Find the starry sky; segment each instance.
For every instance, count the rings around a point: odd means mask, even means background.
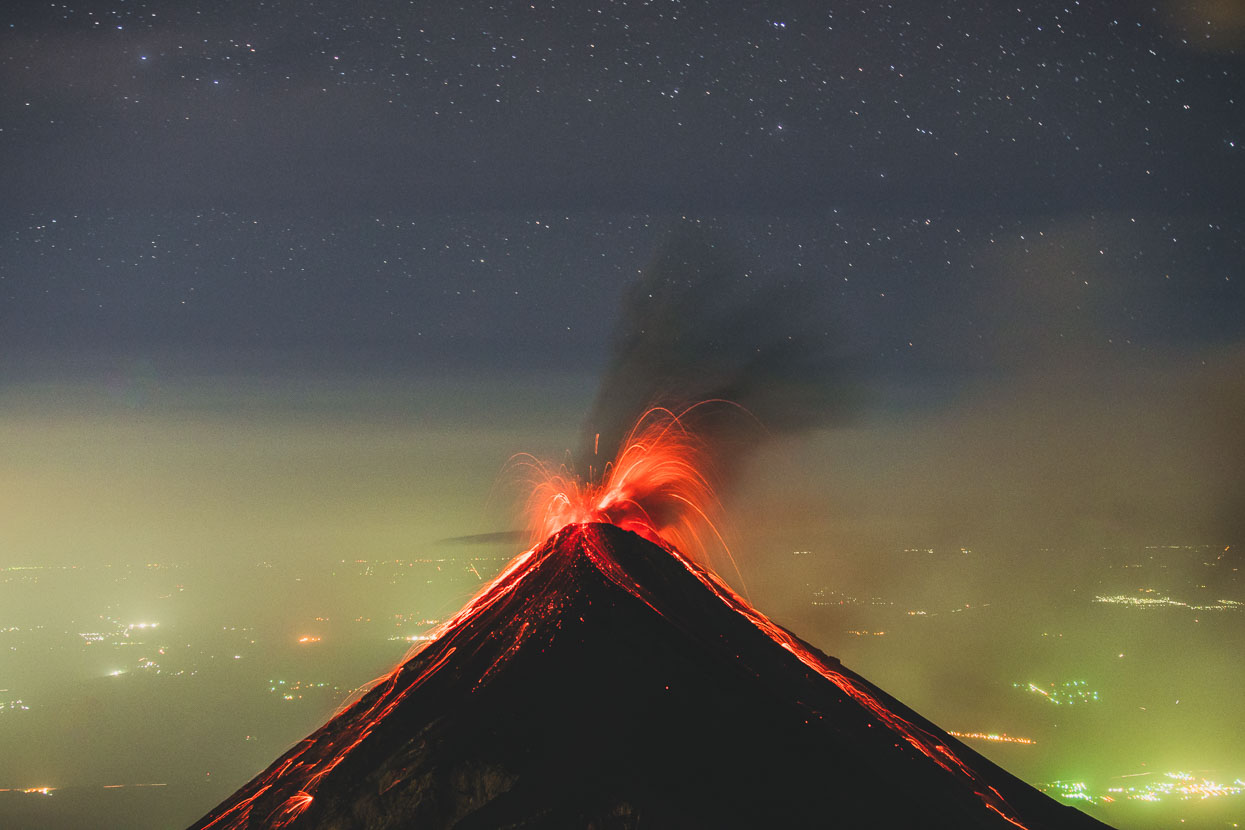
[[[203,444],[202,433],[174,432],[202,415],[273,427],[302,414],[318,423],[411,421],[504,435],[486,453],[571,448],[619,343],[648,324],[634,285],[656,286],[666,345],[681,352],[675,383],[723,350],[772,354],[751,401],[783,442],[812,441],[840,478],[803,469],[805,453],[788,450],[783,473],[828,496],[800,512],[868,526],[861,539],[996,533],[1017,537],[1127,531],[1219,541],[1241,531],[1241,442],[1245,140],[1241,98],[1245,11],[1238,2],[814,3],[198,3],[113,2],[7,3],[0,16],[0,381],[10,431],[27,449],[8,488],[25,493],[57,463],[71,480],[82,459],[34,425],[79,418],[85,446],[125,445],[92,435],[150,416],[171,445]],[[695,278],[660,264],[669,237],[698,236],[682,259]],[[988,529],[964,519],[977,505],[995,511]],[[140,477],[152,471],[126,454],[113,465]],[[50,483],[29,506],[62,499]],[[999,480],[1016,493],[998,505]]]

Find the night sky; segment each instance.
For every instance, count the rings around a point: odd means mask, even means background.
[[[7,4],[0,52],[3,179],[2,335],[6,371],[48,356],[283,351],[292,365],[356,355],[423,366],[448,359],[472,367],[547,362],[585,370],[601,364],[620,289],[652,255],[654,236],[680,215],[724,221],[780,276],[824,284],[826,311],[864,322],[847,343],[873,371],[892,371],[912,340],[916,364],[954,371],[998,363],[999,353],[1068,339],[1125,358],[1241,338],[1239,195],[1245,163],[1240,77],[1245,15],[1236,4],[937,4],[760,4],[740,9],[693,3],[521,4],[116,4]]]
[[[786,584],[771,563],[779,551],[809,548],[852,554],[917,546],[989,547],[1025,579],[1056,566],[1019,551],[1082,551],[1102,545],[1245,543],[1245,200],[1245,8],[1239,2],[807,3],[606,2],[602,3],[71,2],[3,4],[0,27],[0,564],[395,556],[444,539],[513,528],[495,482],[511,453],[573,454],[603,398],[632,408],[639,391],[738,391],[774,439],[743,461],[725,499],[743,574],[781,611]],[[639,341],[652,375],[637,387],[619,349]],[[622,377],[626,394],[598,390],[601,377]]]

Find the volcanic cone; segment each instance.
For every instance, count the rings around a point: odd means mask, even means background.
[[[1105,826],[1021,782],[840,664],[769,621],[707,572],[670,550],[610,524],[570,524],[515,562],[417,654],[205,817],[193,828],[673,828],[728,827],[1086,828]]]

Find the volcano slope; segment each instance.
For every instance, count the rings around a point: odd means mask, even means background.
[[[710,575],[671,551],[607,523],[569,525],[516,561],[418,653],[193,826],[195,830],[230,828],[635,828],[762,827],[1098,828],[1106,826],[1042,794],[979,755],[862,678],[764,618]]]

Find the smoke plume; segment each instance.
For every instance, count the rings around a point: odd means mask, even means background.
[[[747,452],[765,436],[835,424],[847,416],[849,404],[827,299],[811,284],[761,273],[724,241],[721,233],[697,223],[684,223],[669,231],[652,261],[627,293],[613,340],[613,354],[588,417],[578,468],[598,476],[641,414],[655,405],[677,412],[703,401],[725,402],[697,408],[688,418],[694,431],[711,445],[720,485]]]

